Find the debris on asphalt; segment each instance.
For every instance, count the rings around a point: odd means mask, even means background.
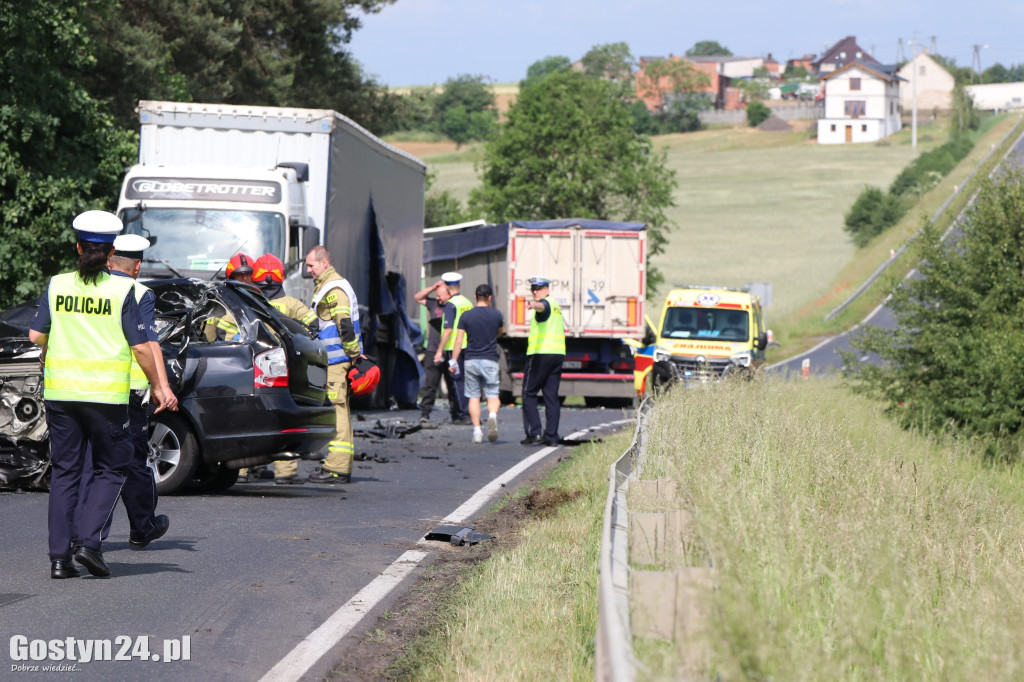
[[[447,541],[454,546],[462,546],[466,544],[473,545],[485,540],[494,539],[495,536],[484,533],[476,532],[472,526],[449,525],[441,525],[426,534],[425,540]]]
[[[423,424],[408,424],[403,419],[383,420],[378,419],[372,427],[368,428],[360,428],[354,429],[355,436],[385,438],[396,438],[400,439],[423,428]]]

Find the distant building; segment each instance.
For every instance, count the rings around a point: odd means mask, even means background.
[[[787,70],[793,69],[797,67],[802,67],[810,74],[814,73],[813,63],[815,58],[815,54],[806,54],[801,57],[787,60],[786,65]]]
[[[782,74],[780,63],[774,59],[771,53],[768,53],[768,55],[763,61],[763,65],[770,78],[777,79],[781,78]]]
[[[855,62],[866,65],[879,64],[875,59],[858,45],[854,36],[847,36],[828,49],[820,58],[812,62],[810,72],[820,76],[830,73],[851,63]]]
[[[917,108],[919,112],[951,109],[952,93],[956,81],[949,72],[925,52],[921,52],[903,66],[897,73],[905,81],[900,83],[900,104],[905,112],[912,112],[914,95],[916,89]]]
[[[964,86],[973,99],[975,108],[982,110],[1010,110],[1024,108],[1024,83],[1020,82],[1012,83],[999,83],[972,85]]]
[[[825,91],[825,116],[818,121],[818,144],[835,144],[873,142],[888,137],[901,129],[899,105],[899,85],[902,80],[896,73],[895,65],[882,65],[873,61],[867,64],[851,62],[823,76],[822,80]]]
[[[752,78],[755,70],[764,65],[764,59],[759,57],[713,56],[686,56],[687,60],[695,64],[706,65],[713,65],[715,73],[731,78]]]

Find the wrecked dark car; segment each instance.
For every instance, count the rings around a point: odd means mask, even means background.
[[[236,482],[239,469],[319,451],[335,434],[335,411],[326,398],[327,356],[323,346],[306,327],[274,310],[253,286],[232,282],[174,279],[145,282],[156,293],[156,321],[170,384],[179,400],[179,411],[154,414],[150,418],[149,459],[161,495],[185,489],[224,490]],[[49,486],[49,450],[38,348],[28,340],[28,328],[38,303],[33,301],[0,313],[0,486],[45,489]]]

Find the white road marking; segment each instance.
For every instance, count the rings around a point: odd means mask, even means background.
[[[405,579],[429,554],[425,551],[409,550],[404,553],[370,583],[343,605],[318,628],[304,639],[261,678],[260,682],[292,682],[299,679],[353,629],[369,611]],[[487,503],[492,496],[500,491],[501,487],[537,462],[558,449],[556,446],[541,449],[520,462],[483,487],[444,519],[443,523],[462,523]],[[581,437],[602,427],[627,423],[632,420],[622,420],[572,433],[567,438]],[[425,540],[421,539],[418,544],[427,545]]]
[[[352,630],[370,610],[405,578],[427,556],[427,552],[410,550],[404,553],[377,577],[342,606],[326,621],[300,643],[261,678],[261,682],[289,682],[300,679],[316,662]]]

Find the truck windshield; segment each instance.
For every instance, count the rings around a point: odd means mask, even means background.
[[[749,340],[749,316],[746,311],[715,308],[691,307],[671,307],[666,310],[662,326],[661,336],[668,338],[714,338],[721,341],[744,342]]]
[[[235,253],[241,252],[255,258],[266,253],[283,254],[285,234],[284,216],[278,213],[249,211],[167,208],[147,208],[137,220],[127,224],[125,232],[157,237],[156,243],[144,253],[146,258],[165,261],[171,266],[182,270],[219,271]],[[122,220],[134,210],[122,211]]]

